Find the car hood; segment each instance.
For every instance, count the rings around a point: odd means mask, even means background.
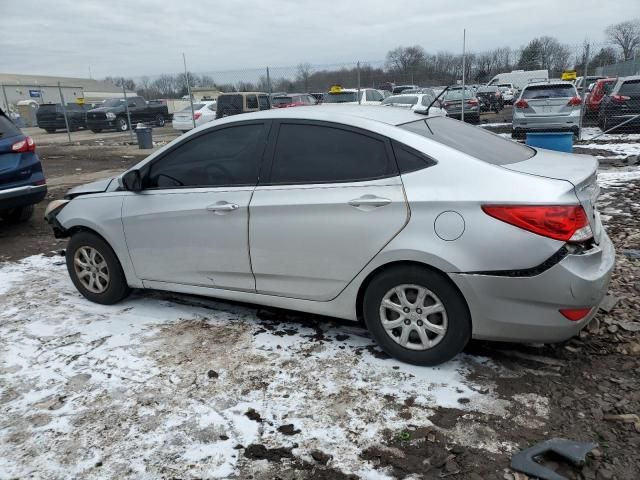
[[[66,193],[65,198],[71,199],[81,195],[106,192],[109,187],[116,177],[110,177],[75,187],[71,189]]]
[[[117,108],[118,107],[99,107],[90,110],[87,112],[108,112]]]

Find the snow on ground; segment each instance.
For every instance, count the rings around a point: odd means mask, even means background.
[[[627,182],[640,179],[640,167],[632,167],[601,170],[598,171],[598,184],[604,188],[628,187]]]
[[[246,478],[257,473],[263,478],[273,478],[268,461],[248,461],[237,444],[293,447],[294,456],[306,460],[315,448],[333,456],[332,467],[366,478],[384,478],[384,474],[358,457],[363,448],[380,443],[390,433],[409,428],[401,413],[409,411],[412,425],[431,425],[429,418],[439,406],[509,418],[520,425],[546,416],[546,397],[500,399],[491,384],[481,386],[467,378],[474,363],[504,373],[485,358],[462,355],[438,368],[420,368],[384,358],[360,330],[341,323],[287,317],[283,320],[259,318],[254,308],[194,297],[142,292],[115,306],[94,305],[79,295],[69,280],[62,257],[33,256],[18,263],[0,264],[0,478],[32,476],[50,478],[154,478],[165,477]],[[476,430],[471,438],[461,419],[452,434],[461,445],[469,442],[493,452],[508,451],[514,446],[500,440],[499,432]],[[301,432],[287,437],[277,429],[289,423]],[[261,422],[244,415],[252,409],[259,414]]]
[[[598,141],[640,140],[640,133],[610,133],[602,135],[597,138]],[[583,127],[581,133],[581,140],[589,140],[602,133],[601,129],[597,127]]]
[[[614,155],[603,157],[605,156],[599,156],[599,158],[612,159],[623,159],[635,155],[640,155],[640,141],[635,143],[600,143],[578,144],[574,146],[577,148],[610,151]]]

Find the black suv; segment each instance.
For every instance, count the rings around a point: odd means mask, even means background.
[[[628,122],[614,130],[613,133],[623,133],[640,127],[640,76],[620,77],[609,94],[604,96],[600,106],[598,121],[600,129],[603,131],[610,130],[624,122]]]
[[[61,103],[41,104],[36,114],[37,122],[38,127],[45,130],[48,133],[53,133],[59,129],[66,130],[67,127],[65,122],[63,109]],[[80,128],[86,128],[86,109],[81,105],[74,103],[68,103],[65,107],[70,130],[74,131]]]

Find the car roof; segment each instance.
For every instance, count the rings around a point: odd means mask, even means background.
[[[619,77],[619,80],[622,82],[631,81],[640,80],[640,75],[632,75],[634,76]]]
[[[273,109],[227,117],[225,119],[241,120],[256,119],[279,119],[284,118],[289,119],[331,121],[347,124],[358,124],[363,119],[394,126],[426,118],[424,115],[419,115],[410,110],[396,109],[375,105],[354,105],[332,104],[324,104],[313,106],[303,106],[292,109]]]
[[[226,95],[236,95],[259,94],[266,95],[268,94],[264,92],[252,91],[240,91],[238,92],[224,92],[219,95],[219,96]]]
[[[538,86],[559,85],[564,85],[575,86],[572,82],[566,81],[541,81],[539,82],[532,82],[526,85],[524,88],[534,87]]]

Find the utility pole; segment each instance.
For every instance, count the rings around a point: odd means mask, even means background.
[[[124,97],[124,101],[126,110],[127,117],[131,140],[133,141],[133,126],[131,122],[131,118],[130,113],[128,101],[127,94],[125,86],[125,81],[123,77],[122,80],[122,85]]]
[[[583,121],[586,111],[586,99],[588,86],[587,83],[587,72],[589,60],[590,52],[590,43],[587,43],[586,48],[586,52],[583,73],[582,92],[582,96],[580,117],[579,126],[578,139],[581,139],[581,135],[583,126]]]
[[[185,78],[190,104],[192,116],[193,128],[196,128],[195,111],[194,113],[193,99],[191,94],[189,78],[187,68],[186,61],[186,57],[183,51],[183,59],[185,74]]]
[[[463,37],[462,60],[462,95],[461,100],[462,98],[461,105],[461,121],[464,122],[464,118],[465,98],[464,99],[465,91],[465,80],[466,58],[466,52],[465,54],[466,46],[466,29],[463,29]]]
[[[357,87],[358,103],[360,106],[361,102],[361,87],[360,68],[360,63],[358,60],[357,65]]]
[[[61,83],[57,82],[60,98],[64,118],[68,136],[69,143],[71,144],[72,142],[70,133],[70,129],[69,122],[67,116],[66,107],[61,87]]]

